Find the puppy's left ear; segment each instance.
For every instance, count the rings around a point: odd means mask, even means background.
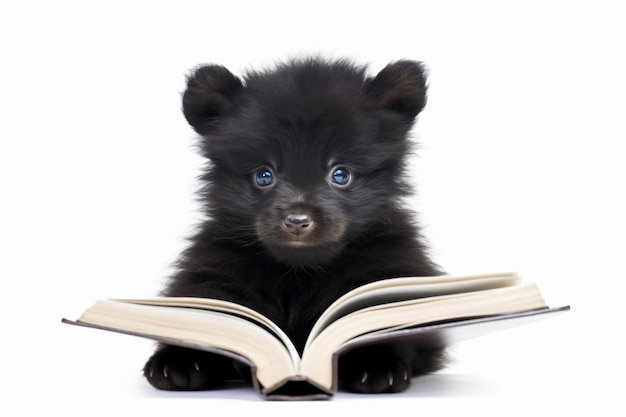
[[[395,62],[391,63],[381,70],[375,78],[369,81],[367,87],[368,93],[372,95],[382,102],[385,107],[399,114],[405,118],[407,122],[412,122],[425,106],[426,102],[426,94],[427,90],[425,69],[420,62],[405,60]]]

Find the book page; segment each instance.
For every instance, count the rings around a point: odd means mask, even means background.
[[[299,357],[293,358],[279,338],[254,322],[239,316],[211,310],[173,306],[155,305],[109,300],[97,301],[79,317],[78,322],[90,324],[146,337],[154,336],[174,339],[231,352],[247,359],[258,367],[256,377],[262,386],[271,387],[283,380],[296,374],[300,361]]]
[[[431,277],[411,277],[390,279],[378,281],[359,287],[343,296],[336,301],[323,313],[314,326],[307,340],[305,349],[310,345],[317,335],[333,322],[355,311],[376,305],[428,297],[460,293],[512,286],[519,282],[519,277],[513,273],[496,273],[494,274],[487,274],[463,276],[450,276],[446,275]]]
[[[164,306],[192,308],[210,311],[214,311],[244,317],[254,322],[260,323],[264,327],[273,333],[285,346],[294,360],[294,366],[297,370],[299,363],[299,355],[295,347],[292,342],[282,329],[268,318],[256,311],[239,304],[222,300],[190,297],[152,297],[154,298],[131,299],[115,299],[114,301],[146,305]]]
[[[402,326],[412,326],[445,320],[510,313],[547,307],[536,285],[526,285],[501,288],[406,301],[381,305],[354,312],[339,319],[331,324],[314,339],[304,352],[300,372],[322,387],[332,387],[332,357],[341,345],[358,336],[375,331]]]

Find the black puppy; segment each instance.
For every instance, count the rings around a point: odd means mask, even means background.
[[[189,78],[183,98],[183,112],[188,122],[201,136],[201,152],[209,161],[203,180],[202,198],[208,218],[181,257],[177,271],[162,293],[166,296],[186,296],[218,298],[244,304],[264,314],[284,329],[300,351],[315,320],[334,300],[359,285],[393,277],[438,275],[438,269],[427,257],[411,213],[402,208],[401,199],[411,191],[403,179],[405,159],[410,150],[409,131],[426,101],[426,82],[423,68],[418,62],[400,61],[389,64],[374,78],[367,77],[365,69],[344,60],[330,61],[312,57],[281,64],[270,70],[249,73],[241,80],[221,65],[200,66]],[[409,360],[382,346],[350,351],[339,360],[339,376],[344,389],[359,392],[397,392],[408,388],[411,376],[440,368],[443,351],[413,352]],[[195,390],[212,388],[232,376],[232,360],[212,354],[162,344],[144,366],[144,374],[154,387],[170,390]]]

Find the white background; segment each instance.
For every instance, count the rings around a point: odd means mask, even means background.
[[[622,291],[625,277],[624,116],[625,107],[624,14],[618,2],[516,2],[320,1],[311,2],[243,1],[109,2],[0,2],[0,272],[2,277],[0,411],[1,416],[282,415],[321,414],[362,416],[377,415],[626,415],[622,399],[625,372]],[[452,274],[514,270],[542,287],[550,305],[571,304],[573,310],[566,316],[461,344],[454,349],[455,362],[445,371],[415,381],[410,391],[399,395],[363,396],[340,394],[328,402],[302,403],[263,402],[248,388],[206,393],[165,393],[150,389],[139,372],[153,345],[150,341],[61,325],[61,316],[72,318],[98,298],[155,295],[199,216],[193,193],[201,162],[193,148],[194,135],[179,110],[186,71],[202,62],[222,63],[236,73],[296,55],[317,52],[330,57],[346,56],[370,65],[372,76],[391,60],[407,58],[425,61],[430,69],[430,99],[414,133],[421,146],[413,165],[419,195],[412,203],[419,211],[434,259]]]

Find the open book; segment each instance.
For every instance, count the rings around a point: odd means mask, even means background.
[[[337,361],[340,354],[358,346],[386,343],[397,345],[408,344],[417,348],[432,348],[447,345],[496,330],[566,311],[570,307],[548,308],[535,284],[521,285],[517,274],[505,273],[467,276],[414,277],[390,279],[367,284],[342,296],[325,311],[313,328],[301,357],[287,336],[279,327],[261,314],[241,305],[219,300],[199,298],[181,298],[115,299],[98,301],[74,322],[63,318],[63,322],[140,336],[171,344],[220,353],[239,360],[251,366],[254,386],[261,396],[268,398],[329,398],[337,389]]]

